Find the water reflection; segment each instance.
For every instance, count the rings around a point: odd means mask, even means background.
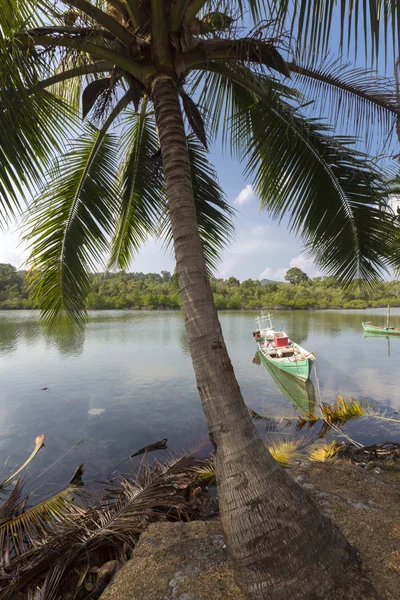
[[[5,355],[14,352],[17,348],[19,343],[23,342],[29,345],[33,345],[41,335],[41,328],[37,320],[36,316],[31,316],[27,318],[17,312],[17,314],[12,313],[10,318],[2,318],[1,322],[0,339],[0,355]],[[26,311],[22,311],[26,316]],[[6,314],[10,314],[8,310]]]
[[[285,373],[263,361],[262,364],[273,380],[283,395],[290,401],[297,413],[307,418],[310,414],[314,414],[316,405],[316,394],[314,386],[310,379],[304,382]]]
[[[40,340],[49,347],[54,345],[62,355],[69,356],[78,356],[83,350],[84,338],[84,334],[73,336],[65,333],[61,334],[50,334],[45,325],[40,322],[39,317],[39,313],[35,311],[5,311],[1,314],[0,329],[0,355],[6,355],[15,352],[19,346],[35,346]]]

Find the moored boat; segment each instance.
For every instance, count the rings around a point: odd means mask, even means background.
[[[372,325],[371,322],[362,322],[362,327],[363,325],[364,332],[368,333],[388,335],[400,335],[400,328],[391,327],[377,326]]]
[[[387,315],[386,326],[376,326],[369,322],[362,322],[362,325],[364,332],[369,333],[388,335],[400,335],[400,328],[392,327],[390,325],[390,305],[387,308]]]
[[[289,339],[285,332],[274,332],[274,337],[273,341],[266,340],[257,342],[260,355],[262,360],[268,362],[268,364],[283,371],[288,374],[303,381],[308,381],[315,359],[315,355]]]

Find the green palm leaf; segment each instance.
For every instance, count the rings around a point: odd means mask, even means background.
[[[143,101],[140,113],[128,112],[125,117],[124,156],[120,172],[121,200],[118,207],[117,224],[113,238],[109,266],[117,265],[122,268],[127,268],[143,242],[148,238],[149,234],[155,233],[156,224],[165,207],[163,182],[160,171],[160,160],[156,158],[159,147],[158,137],[155,126],[154,116],[148,112],[148,101]]]
[[[232,119],[229,142],[235,153],[248,163],[244,174],[253,178],[263,206],[277,219],[289,213],[291,227],[294,232],[301,235],[318,262],[327,272],[347,281],[359,276],[371,280],[377,277],[382,269],[398,259],[396,236],[390,214],[382,208],[382,175],[368,162],[366,157],[352,150],[349,145],[356,140],[331,136],[331,130],[319,122],[304,119],[283,97],[290,97],[291,89],[279,91],[279,84],[264,75],[250,72],[246,66],[232,68],[222,64],[215,64],[208,67],[214,69],[213,86],[208,87],[204,102],[207,110],[216,97],[222,106],[225,96],[230,104],[234,98],[236,107],[247,104],[252,96],[252,103],[239,112],[237,108]]]
[[[245,155],[248,164],[246,174],[254,177],[256,188],[264,208],[268,209],[274,218],[282,218],[285,213],[290,214],[291,230],[302,236],[317,262],[327,273],[347,281],[360,277],[370,281],[379,276],[383,267],[389,267],[391,257],[396,250],[396,234],[390,213],[382,208],[380,195],[382,186],[382,176],[365,157],[350,148],[351,139],[328,136],[329,130],[318,122],[308,120],[298,115],[288,106],[279,101],[269,106],[262,102],[257,103],[250,111],[252,116],[251,141]]]
[[[34,299],[41,308],[44,319],[52,329],[65,325],[69,327],[82,326],[86,318],[85,301],[90,283],[90,270],[97,260],[101,260],[108,247],[107,241],[113,230],[114,214],[117,206],[118,194],[116,183],[118,149],[115,138],[87,124],[82,137],[75,141],[66,155],[60,159],[53,171],[49,186],[34,203],[28,223],[31,232],[27,237],[31,241],[30,272],[30,285]]]
[[[66,106],[54,96],[43,90],[30,95],[25,90],[37,82],[40,76],[41,63],[35,51],[23,51],[16,42],[10,49],[10,42],[5,39],[0,28],[0,220],[4,221],[17,210],[27,189],[32,190],[40,182],[54,152],[60,148],[60,141],[66,132],[65,125],[68,114]]]
[[[380,45],[384,46],[385,54],[393,50],[394,56],[399,56],[400,31],[399,27],[400,17],[400,4],[395,0],[343,0],[339,2],[334,0],[280,0],[268,0],[264,3],[268,9],[268,18],[275,19],[274,24],[277,32],[286,32],[290,29],[296,37],[299,47],[305,49],[309,47],[314,55],[319,51],[325,52],[333,36],[337,36],[337,30],[333,30],[332,25],[335,21],[340,23],[340,36],[339,45],[341,50],[347,50],[353,42],[357,48],[360,43],[359,37],[363,38],[365,54],[370,54],[374,60],[378,57]],[[392,38],[389,48],[389,31]]]
[[[335,127],[339,126],[343,133],[351,132],[355,136],[360,136],[369,143],[373,137],[388,144],[388,137],[396,131],[396,124],[400,117],[400,101],[394,93],[395,83],[393,78],[378,75],[376,71],[358,68],[351,68],[350,63],[343,64],[340,59],[327,58],[319,62],[315,60],[308,64],[301,61],[293,66],[289,65],[292,70],[294,83],[307,100],[313,101],[312,110],[318,114],[326,115],[330,123]]]

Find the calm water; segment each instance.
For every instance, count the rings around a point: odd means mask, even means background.
[[[92,312],[85,337],[75,341],[65,338],[50,341],[39,323],[38,314],[32,311],[0,311],[0,464],[6,464],[5,471],[22,462],[32,450],[34,437],[46,433],[46,447],[33,462],[30,470],[32,487],[39,489],[38,494],[54,490],[67,480],[80,462],[86,463],[86,479],[106,477],[128,455],[145,445],[167,437],[169,449],[189,444],[206,433],[205,422],[195,384],[182,316],[180,312]],[[274,321],[277,328],[283,326],[293,339],[316,354],[322,400],[332,402],[337,392],[358,397],[369,397],[380,409],[400,409],[400,391],[398,385],[398,368],[400,356],[400,339],[390,338],[390,357],[387,338],[363,338],[361,320],[384,322],[385,310],[365,311],[276,311]],[[253,363],[256,348],[251,333],[255,326],[255,312],[232,311],[219,313],[228,349],[247,404],[256,411],[284,416],[296,415],[296,411],[283,392],[288,389],[273,380],[264,367]],[[363,418],[347,425],[345,430],[361,442],[400,438],[400,427],[392,423]],[[392,310],[392,325],[400,324],[400,308]]]

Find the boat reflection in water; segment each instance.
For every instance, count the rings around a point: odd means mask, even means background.
[[[382,339],[386,338],[387,342],[387,353],[390,358],[390,349],[391,351],[390,340],[391,342],[390,336],[384,333],[379,332],[375,333],[375,332],[364,331],[364,339],[369,338],[378,338]]]
[[[262,363],[281,392],[291,403],[299,415],[306,417],[315,412],[316,402],[316,395],[315,388],[311,380],[303,381],[271,366],[261,353],[259,354]]]

